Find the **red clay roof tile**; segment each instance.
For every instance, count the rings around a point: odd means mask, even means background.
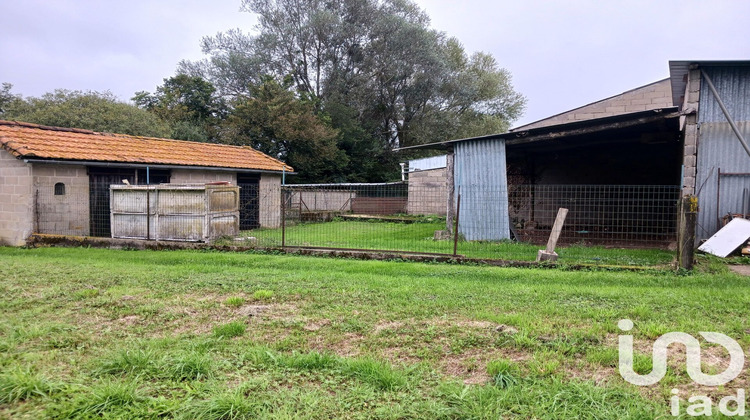
[[[237,146],[115,134],[94,132],[87,130],[43,126],[30,123],[0,120],[0,145],[16,157],[46,159],[150,164],[185,166],[213,167],[292,172],[293,168],[276,159],[247,146]]]

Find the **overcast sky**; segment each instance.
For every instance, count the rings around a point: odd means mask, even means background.
[[[468,52],[483,51],[493,54],[500,64],[512,73],[515,88],[529,99],[526,112],[515,126],[536,120],[668,77],[668,60],[750,59],[750,1],[656,0],[628,1],[592,0],[541,1],[537,0],[492,1],[416,0],[431,17],[433,27],[459,39]],[[120,1],[98,0],[6,0],[0,9],[0,81],[14,84],[13,92],[35,97],[55,89],[110,91],[127,101],[138,90],[152,91],[167,77],[173,75],[179,59],[201,59],[200,43],[201,37],[232,28],[251,30],[255,23],[254,15],[239,11],[240,0],[136,0]]]

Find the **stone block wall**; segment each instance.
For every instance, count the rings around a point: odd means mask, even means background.
[[[696,191],[695,187],[696,181],[696,171],[698,136],[698,125],[697,116],[699,104],[701,81],[701,74],[699,69],[691,69],[688,73],[688,77],[682,110],[684,120],[682,121],[684,137],[683,162],[684,167],[683,176],[682,195],[694,195]]]
[[[548,126],[617,115],[662,108],[673,107],[672,100],[670,79],[666,79],[599,101],[529,124],[515,128],[510,131],[519,131]]]
[[[6,245],[19,246],[24,245],[26,239],[33,231],[33,181],[31,165],[17,159],[5,150],[0,149],[0,245]]]
[[[410,172],[409,177],[408,192],[407,213],[421,215],[436,215],[445,216],[447,212],[448,196],[448,173],[446,168],[438,168],[438,169]]]
[[[85,236],[89,235],[89,178],[85,166],[33,164],[33,180],[35,199],[35,230],[40,233],[51,234]],[[59,188],[56,192],[56,184]]]
[[[215,182],[228,182],[236,186],[236,172],[228,171],[195,170],[183,169],[173,169],[171,172],[170,183],[177,184],[190,184],[194,183],[201,184]]]

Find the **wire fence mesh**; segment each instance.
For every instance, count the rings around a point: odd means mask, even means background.
[[[677,203],[681,192],[677,186],[628,185],[518,185],[511,188],[509,196],[509,213],[519,240],[534,243],[543,243],[547,239],[559,208],[565,208],[569,210],[561,237],[562,243],[605,244],[627,246],[657,246],[674,241],[676,236]]]
[[[217,238],[245,246],[263,248],[320,248],[465,255],[478,258],[513,259],[507,246],[510,238],[533,244],[545,244],[559,207],[569,210],[560,239],[560,245],[608,245],[622,247],[664,247],[675,240],[679,188],[675,186],[569,185],[511,185],[508,190],[477,186],[458,189],[452,195],[443,184],[414,185],[404,182],[377,184],[293,185],[262,184],[251,180],[233,189],[232,207],[216,206],[205,186],[179,187],[172,185],[127,188],[110,184],[66,185],[64,192],[57,186],[37,186],[35,202],[35,230],[39,233],[92,236],[195,241],[211,241]]]

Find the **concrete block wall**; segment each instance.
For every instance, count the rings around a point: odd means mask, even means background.
[[[229,182],[234,185],[236,185],[236,172],[228,171],[195,170],[184,169],[173,169],[171,172],[170,183],[179,184],[204,183],[219,182]]]
[[[33,233],[33,181],[31,165],[17,159],[5,150],[0,148],[0,245],[6,245],[19,246],[24,245],[26,238]]]
[[[277,228],[281,226],[281,175],[269,174],[262,174],[259,183],[259,221],[262,228]]]
[[[410,172],[409,177],[408,192],[407,213],[411,214],[426,215],[438,215],[445,216],[447,212],[448,194],[448,174],[446,168],[437,168],[439,169]]]
[[[671,85],[669,78],[621,94],[613,97],[596,102],[529,124],[515,128],[510,131],[521,131],[529,129],[611,116],[655,109],[672,107]]]
[[[33,164],[33,179],[36,204],[35,209],[35,219],[36,229],[38,233],[84,236],[89,235],[89,178],[85,166]],[[58,182],[64,185],[64,194],[55,196],[55,186]]]
[[[682,195],[694,195],[696,191],[696,171],[698,136],[698,125],[697,116],[698,112],[701,82],[701,74],[699,69],[693,69],[688,72],[688,77],[682,110],[684,114],[684,129],[683,170]]]

